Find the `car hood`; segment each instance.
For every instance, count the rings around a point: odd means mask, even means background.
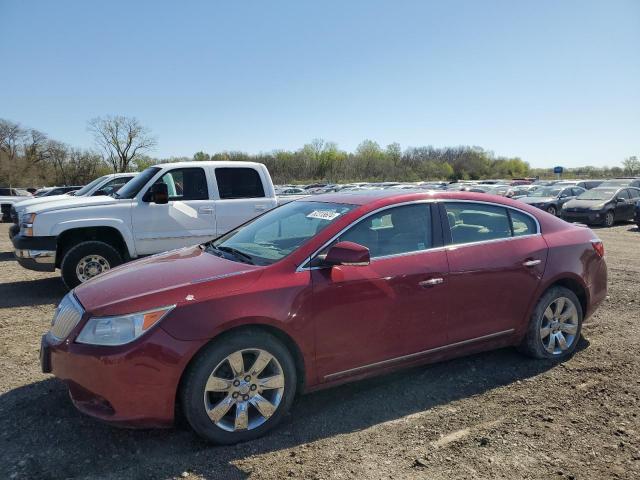
[[[86,206],[94,206],[114,204],[119,202],[120,200],[108,196],[80,197],[65,195],[61,198],[51,197],[57,199],[54,201],[40,203],[28,206],[27,209],[28,213],[41,213],[59,210],[63,210],[72,208],[76,208]]]
[[[32,198],[20,201],[15,203],[14,206],[17,209],[22,209],[41,204],[55,202],[63,202],[74,197],[64,194],[62,195],[51,196],[45,197],[40,197]],[[76,197],[79,198],[84,198],[82,197]]]
[[[205,252],[199,245],[172,251],[131,262],[106,272],[79,286],[74,291],[76,296],[86,310],[93,315],[100,316],[138,312],[162,306],[201,301],[242,289],[254,283],[260,276],[265,267],[256,266],[224,259]]]
[[[528,204],[533,204],[548,203],[553,201],[557,198],[553,197],[539,197],[525,196],[527,197],[522,197],[518,199],[518,200]]]
[[[611,200],[601,200],[575,199],[569,201],[565,204],[565,208],[589,209],[593,207],[601,205],[603,206]]]
[[[0,196],[0,200],[1,202],[5,202],[16,203],[24,199],[32,198],[33,197],[13,196]]]

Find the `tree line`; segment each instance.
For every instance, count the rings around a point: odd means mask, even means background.
[[[236,151],[228,151],[215,153],[197,152],[192,157],[156,158],[148,154],[156,146],[156,138],[134,118],[120,116],[97,117],[88,122],[87,128],[94,138],[95,149],[76,148],[50,138],[44,133],[8,120],[0,119],[0,186],[29,186],[85,184],[100,175],[111,172],[138,171],[156,163],[191,160],[202,161],[210,160],[251,161],[265,163],[276,183],[306,183],[315,181],[338,182],[368,181],[473,180],[492,178],[506,179],[527,177],[554,178],[552,169],[531,168],[528,163],[517,157],[496,156],[493,152],[476,146],[463,146],[438,148],[430,146],[402,148],[397,142],[383,147],[371,140],[365,140],[352,153],[339,149],[336,143],[316,139],[296,150],[276,150],[271,152],[252,154]],[[565,170],[565,178],[600,178],[640,174],[640,162],[637,157],[630,157],[622,161],[622,166],[573,168]]]

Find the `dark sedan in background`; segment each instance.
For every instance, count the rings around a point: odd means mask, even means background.
[[[586,189],[573,185],[551,185],[553,186],[543,187],[533,192],[527,196],[519,198],[518,200],[546,211],[551,214],[557,216],[564,204],[570,200],[583,193]]]
[[[565,203],[561,212],[561,217],[567,221],[579,222],[589,224],[601,224],[610,228],[617,220],[633,220],[636,208],[636,203],[640,201],[640,189],[631,187],[625,188],[598,187],[587,191],[571,201]]]

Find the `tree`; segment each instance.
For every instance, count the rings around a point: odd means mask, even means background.
[[[156,139],[152,136],[147,128],[140,124],[136,118],[120,116],[107,116],[91,119],[88,124],[88,129],[93,133],[96,144],[105,154],[108,161],[116,172],[126,172],[131,164],[139,155],[152,149],[156,146]]]
[[[632,176],[640,173],[640,161],[637,156],[631,156],[622,161],[625,173]]]

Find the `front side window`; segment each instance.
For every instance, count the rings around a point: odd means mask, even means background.
[[[407,205],[389,208],[365,218],[341,235],[336,241],[349,241],[365,246],[369,249],[371,258],[426,250],[432,247],[431,211],[429,204],[421,203],[422,204]]]
[[[494,205],[466,202],[445,202],[445,206],[451,233],[452,244],[462,244],[509,238],[515,236],[527,235],[537,233],[537,229],[535,221],[527,215],[507,208]]]
[[[627,190],[621,190],[616,197],[621,198],[626,200],[630,198],[630,196]]]
[[[627,191],[629,192],[632,199],[639,198],[640,196],[640,190],[633,188],[632,188]]]
[[[220,199],[262,198],[265,197],[264,187],[259,174],[254,168],[225,168],[221,167],[215,169],[215,174],[219,192]]]
[[[205,172],[202,168],[185,168],[170,170],[154,183],[166,183],[168,190],[169,200],[175,201],[198,200],[205,200],[209,199],[208,190]]]
[[[109,195],[116,192],[132,179],[134,177],[120,177],[111,180],[104,185],[92,195]]]
[[[109,175],[104,175],[106,176],[99,177],[93,180],[93,181],[81,188],[76,191],[76,196],[82,196],[86,194],[97,185],[106,179]]]
[[[294,251],[345,214],[353,209],[354,205],[335,203],[304,201],[297,201],[288,203],[278,208],[272,210],[216,240],[207,245],[208,252],[229,258],[260,265],[267,265],[280,260]]]

